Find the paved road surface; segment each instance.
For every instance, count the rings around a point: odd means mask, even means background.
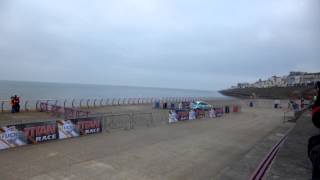
[[[109,179],[113,180],[130,179],[134,180],[155,179],[175,179],[179,180],[194,179],[211,179],[226,167],[242,158],[253,146],[269,134],[282,123],[283,114],[282,110],[265,109],[260,108],[256,109],[243,109],[242,113],[228,115],[222,118],[191,121],[168,125],[163,123],[150,128],[142,127],[130,131],[120,130],[78,138],[0,151],[0,170],[1,180],[28,179],[50,180],[55,179]]]

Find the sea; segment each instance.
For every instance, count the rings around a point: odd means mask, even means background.
[[[14,95],[18,95],[23,100],[55,99],[69,99],[67,100],[73,99],[116,98],[132,98],[155,97],[208,97],[220,99],[228,98],[215,91],[194,90],[162,88],[142,87],[121,86],[107,85],[78,84],[64,83],[56,83],[36,82],[8,81],[0,80],[0,100],[7,100]]]

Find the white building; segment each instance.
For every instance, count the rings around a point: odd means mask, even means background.
[[[247,83],[240,83],[239,82],[237,86],[232,86],[232,88],[246,88],[250,87],[259,88],[280,87],[295,86],[307,86],[314,85],[317,83],[316,82],[320,81],[320,72],[316,73],[297,72],[293,71],[291,72],[290,72],[288,76],[284,76],[280,77],[276,76],[275,75],[270,78],[266,80],[262,80],[260,79],[256,82],[251,84]]]
[[[307,73],[303,72],[290,72],[289,76],[287,78],[287,85],[290,86],[297,86],[301,84],[302,80],[302,76]]]
[[[248,83],[238,83],[237,87],[240,88],[246,88],[250,87],[250,84]]]
[[[252,87],[259,88],[265,88],[272,87],[274,83],[272,79],[264,80],[259,79],[258,81],[252,84]]]
[[[300,84],[302,85],[306,85],[304,86],[311,85],[315,85],[317,81],[320,81],[320,73],[306,73],[301,77]]]
[[[269,87],[283,87],[284,82],[282,77],[275,76],[271,76],[273,77],[269,78],[269,82],[270,80],[271,84],[269,84]]]
[[[287,77],[289,76],[282,76],[281,79],[280,87],[287,87],[288,85]]]

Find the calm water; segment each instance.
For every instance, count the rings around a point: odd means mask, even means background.
[[[119,86],[103,85],[95,85],[75,84],[55,83],[29,82],[7,81],[0,81],[0,99],[2,100],[9,99],[9,97],[15,94],[19,95],[22,99],[26,100],[47,99],[67,99],[96,98],[117,98],[140,97],[214,97],[218,99],[226,98],[219,93],[215,91],[186,90],[176,89],[156,88],[134,87]]]

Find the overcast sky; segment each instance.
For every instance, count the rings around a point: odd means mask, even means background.
[[[19,80],[57,82],[66,82],[142,86],[216,90],[222,89],[241,81],[253,82],[259,78],[266,78],[275,74],[284,75],[292,70],[309,71],[320,71],[320,0],[314,0],[163,0],[7,0],[0,0],[0,80]]]

